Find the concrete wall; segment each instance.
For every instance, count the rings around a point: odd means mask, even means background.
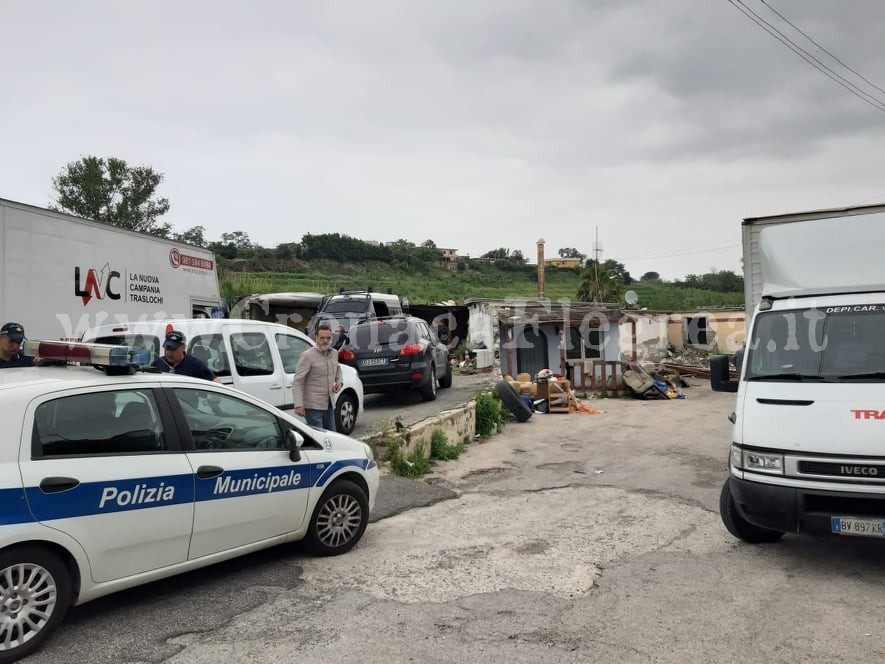
[[[429,455],[433,430],[440,429],[446,434],[449,444],[455,445],[464,442],[465,437],[470,441],[476,433],[476,408],[475,401],[471,401],[464,406],[459,408],[443,411],[434,417],[426,419],[410,427],[408,434],[402,442],[401,451],[405,457],[421,447],[425,455]],[[386,440],[397,435],[395,428],[367,441],[376,447],[385,445]]]
[[[682,350],[686,347],[687,333],[687,319],[701,317],[707,317],[708,327],[712,332],[713,338],[709,348],[709,352],[731,354],[743,344],[746,336],[746,315],[743,310],[722,312],[687,312],[671,314],[668,321],[667,336],[668,342],[678,350]]]
[[[632,359],[634,328],[635,330],[635,361],[657,361],[665,357],[668,347],[668,314],[648,314],[632,312],[628,315],[622,316],[619,326],[620,334],[620,351],[624,359]]]

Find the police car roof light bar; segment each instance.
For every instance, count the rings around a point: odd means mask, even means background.
[[[53,362],[71,362],[91,365],[103,369],[108,373],[132,373],[140,364],[146,364],[149,360],[150,354],[146,349],[106,344],[80,343],[74,343],[51,341],[29,340],[24,343],[23,351],[25,355],[38,356],[44,361]]]

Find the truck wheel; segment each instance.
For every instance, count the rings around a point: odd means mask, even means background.
[[[728,531],[737,538],[749,543],[770,543],[778,540],[784,535],[783,531],[768,529],[750,523],[739,514],[730,489],[730,480],[726,479],[720,495],[719,505],[721,518]]]
[[[513,387],[506,381],[501,380],[496,385],[496,390],[502,403],[506,406],[514,416],[518,422],[526,422],[532,415],[532,411],[525,403]]]
[[[421,396],[424,401],[434,401],[437,397],[437,385],[435,364],[431,364],[429,370],[429,379],[426,385],[421,390]]]
[[[62,560],[56,555],[45,549],[35,546],[12,547],[0,554],[0,662],[16,661],[38,649],[59,624],[63,618],[71,601],[72,587],[69,572]]]
[[[357,418],[358,405],[355,396],[348,391],[339,395],[335,407],[335,420],[337,432],[347,435],[350,435],[354,430]]]
[[[337,480],[322,495],[313,512],[306,539],[310,547],[316,555],[329,556],[345,553],[356,545],[361,538],[368,524],[369,512],[367,496],[359,486],[348,480]]]

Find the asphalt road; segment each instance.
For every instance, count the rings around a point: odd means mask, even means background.
[[[426,482],[384,477],[373,519],[362,542],[348,554],[333,558],[308,557],[298,546],[281,547],[79,606],[33,662],[209,663],[276,662],[388,664],[402,662],[505,662],[509,664],[608,662],[879,662],[885,653],[885,614],[881,611],[885,571],[885,541],[851,538],[814,539],[790,534],[774,545],[744,545],[726,533],[718,514],[718,495],[726,470],[734,394],[715,393],[698,383],[679,401],[602,400],[590,402],[605,413],[536,415],[524,424],[512,423],[487,442],[471,445],[460,460],[438,464]]]

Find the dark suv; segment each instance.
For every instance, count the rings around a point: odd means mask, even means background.
[[[436,399],[437,384],[440,388],[449,388],[452,383],[452,373],[448,358],[448,350],[424,320],[408,316],[400,316],[361,322],[353,325],[348,332],[349,341],[339,352],[339,362],[357,368],[365,393],[388,392],[409,389],[419,390],[425,402]]]

